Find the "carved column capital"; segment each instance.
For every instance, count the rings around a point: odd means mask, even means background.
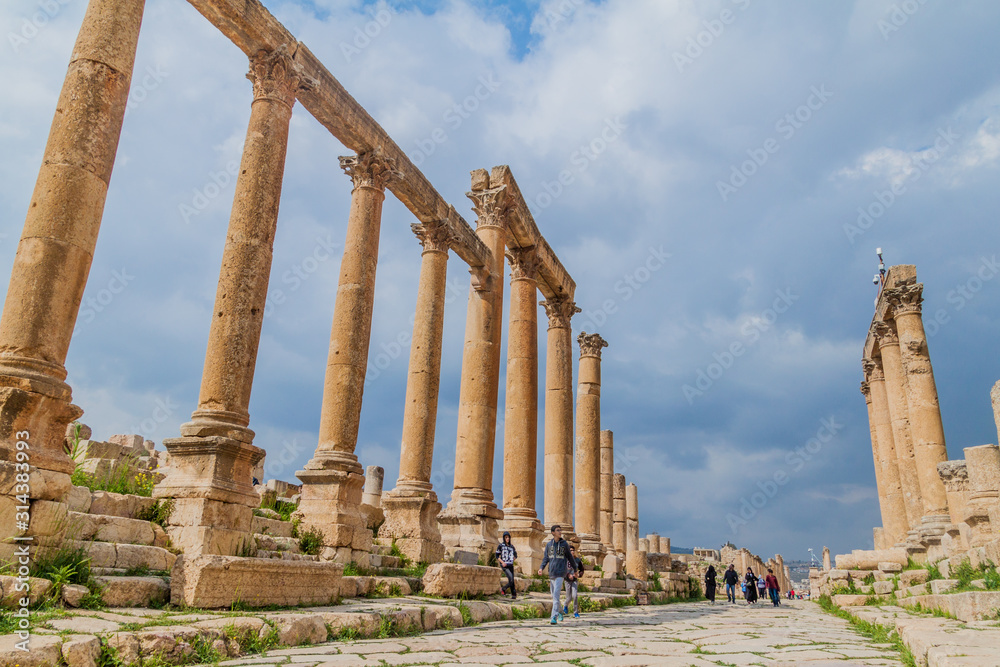
[[[968,480],[967,463],[963,460],[940,462],[937,466],[937,471],[948,492],[963,492],[968,490]]]
[[[300,66],[294,62],[285,45],[282,45],[270,52],[262,50],[250,57],[250,67],[246,76],[252,83],[254,100],[267,99],[282,102],[291,108],[294,104],[297,90],[302,87],[308,87],[308,83],[302,75]]]
[[[904,285],[897,288],[886,290],[885,294],[888,302],[892,307],[894,315],[914,312],[919,314],[922,309],[921,305],[923,301],[922,295],[923,285],[918,283],[911,285]]]
[[[395,163],[393,159],[384,157],[379,150],[370,150],[351,156],[341,156],[339,160],[341,168],[351,177],[355,189],[365,187],[376,189],[383,192],[389,183],[393,180],[401,177],[401,173],[395,169]]]
[[[862,381],[860,385],[860,389],[861,393],[865,396],[866,402],[871,402],[872,398],[871,397],[870,389],[870,385],[868,381]]]
[[[522,248],[512,248],[507,251],[506,255],[511,267],[511,281],[522,279],[527,279],[536,280],[540,266],[540,262],[533,246]]]
[[[894,326],[886,322],[875,322],[872,327],[872,331],[881,346],[898,344],[898,335]]]
[[[862,360],[863,373],[866,380],[870,378],[873,371],[876,367],[875,363],[871,358],[866,358]]]
[[[539,302],[544,307],[549,320],[549,328],[570,328],[570,320],[573,315],[582,311],[574,302],[565,297],[561,297]]]
[[[506,185],[495,188],[468,192],[467,196],[473,203],[473,208],[477,215],[477,229],[485,227],[497,227],[506,231],[507,225],[507,216],[510,210]]]
[[[443,221],[432,221],[434,222],[416,223],[411,224],[411,229],[417,237],[425,252],[432,251],[447,252],[453,239],[451,231]]]
[[[876,366],[872,371],[868,382],[884,382],[884,372],[881,366]]]
[[[590,356],[600,359],[603,348],[609,345],[599,334],[588,334],[585,332],[581,332],[577,339],[581,349],[581,357]]]

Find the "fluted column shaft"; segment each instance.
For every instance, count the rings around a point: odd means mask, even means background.
[[[623,557],[626,551],[626,477],[622,474],[613,474],[612,524],[612,549]]]
[[[579,335],[581,350],[577,404],[575,499],[575,528],[580,538],[582,551],[604,551],[600,544],[600,425],[601,349],[608,344],[597,334],[584,334]]]
[[[909,526],[900,481],[899,467],[888,404],[883,370],[878,359],[872,369],[869,381],[871,404],[871,419],[873,423],[878,452],[878,466],[881,470],[882,486],[884,490],[883,525],[886,531],[889,545],[904,543]]]
[[[535,506],[538,388],[537,281],[538,261],[533,248],[525,249],[512,249],[508,254],[512,270],[509,320],[505,425],[504,434],[504,466],[503,499],[505,516],[537,517]]]
[[[875,332],[879,342],[879,347],[885,381],[885,388],[890,419],[897,458],[901,489],[909,527],[911,530],[919,528],[923,514],[923,507],[909,422],[905,375],[903,370],[896,331],[891,324],[881,322],[876,324]]]
[[[31,467],[69,474],[74,465],[62,449],[67,425],[83,413],[73,404],[64,366],[95,248],[124,117],[145,0],[91,0],[81,26],[61,91],[13,265],[0,324],[0,460],[14,461],[19,430],[29,430]],[[32,497],[38,497],[42,484],[33,484]]]
[[[908,411],[917,470],[923,504],[923,516],[930,520],[948,523],[947,494],[937,471],[937,464],[947,461],[947,452],[936,386],[921,315],[922,284],[904,286],[887,291],[886,295],[893,308],[893,316],[898,334],[903,367],[906,375]]]
[[[574,457],[573,386],[572,381],[573,353],[570,321],[573,314],[581,311],[572,300],[561,298],[541,302],[548,316],[544,433],[545,443],[544,466],[545,493],[544,500],[544,518],[546,526],[558,525],[562,526],[564,534],[573,533],[573,507],[574,503],[573,484]]]
[[[629,484],[626,488],[626,553],[637,551],[639,547],[639,529],[638,518],[639,514],[638,505],[638,490],[636,484]]]
[[[600,541],[609,549],[614,548],[613,534],[614,530],[614,463],[613,432],[609,430],[600,430]]]

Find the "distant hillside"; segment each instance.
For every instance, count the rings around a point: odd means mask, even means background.
[[[689,555],[693,554],[693,548],[677,547],[672,545],[670,550],[672,554],[689,554]]]

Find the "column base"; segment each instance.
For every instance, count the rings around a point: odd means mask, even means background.
[[[604,557],[602,561],[602,567],[605,577],[612,577],[622,573],[622,568],[625,560],[616,552],[610,550]]]
[[[435,563],[444,560],[445,549],[437,521],[441,508],[434,491],[412,491],[398,487],[382,495],[381,505],[385,515],[385,520],[377,533],[380,538],[392,540],[406,556],[414,562]]]
[[[352,560],[360,563],[359,557],[372,551],[372,532],[365,525],[360,508],[364,482],[363,470],[354,456],[332,451],[329,456],[324,458],[316,456],[306,465],[306,469],[298,471],[295,475],[303,482],[299,507],[295,514],[300,517],[302,529],[315,528],[323,533],[323,545],[335,550],[334,560],[341,562]]]
[[[503,513],[492,501],[493,496],[490,491],[479,489],[454,489],[451,502],[438,517],[438,524],[446,551],[449,556],[459,549],[478,553],[483,562],[487,562],[499,542],[498,522],[504,517]]]
[[[516,564],[527,577],[537,572],[544,556],[544,544],[546,535],[543,526],[531,509],[530,514],[516,514],[520,508],[504,508],[504,518],[500,524],[500,530],[510,532],[512,544],[516,548],[518,556]]]
[[[996,515],[997,510],[983,502],[974,501],[968,503],[963,521],[969,526],[969,543],[971,547],[981,547],[994,540],[997,536],[994,531],[994,526],[991,520],[991,508]],[[994,498],[993,506],[1000,507]]]
[[[588,559],[593,564],[603,566],[603,561],[607,551],[603,544],[600,543],[599,536],[582,533],[578,536],[581,542],[577,550],[579,556],[584,559]]]
[[[43,470],[63,473],[70,476],[76,465],[63,449],[68,425],[83,414],[83,410],[70,402],[69,386],[59,382],[57,387],[52,380],[47,383],[0,374],[0,461],[17,462],[17,451],[25,451],[30,466]],[[27,442],[30,449],[18,450],[16,444],[19,440]],[[31,495],[36,497],[33,487]]]

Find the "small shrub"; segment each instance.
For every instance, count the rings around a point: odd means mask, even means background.
[[[463,602],[459,602],[458,608],[462,617],[464,625],[467,626],[476,625],[474,620],[470,609]]]
[[[98,588],[92,580],[89,556],[85,550],[80,548],[63,547],[57,551],[37,557],[31,566],[30,576],[51,580],[53,584],[50,594],[51,599],[59,600],[63,586],[69,584],[85,585],[92,590]]]
[[[525,605],[517,605],[512,607],[512,612],[514,620],[526,620],[538,618],[542,617],[542,610],[537,607]]]
[[[941,573],[939,568],[937,564],[931,564],[929,563],[925,565],[925,568],[928,572],[928,581],[939,580],[944,578]]]
[[[388,555],[393,556],[400,559],[401,567],[405,568],[409,566],[412,560],[402,552],[395,540],[393,540]]]
[[[158,500],[152,507],[141,510],[136,514],[135,518],[141,520],[149,521],[166,528],[169,518],[174,508],[175,502],[172,498]]]
[[[124,576],[131,576],[144,577],[150,575],[150,567],[146,564],[141,564],[129,568],[125,570]]]

